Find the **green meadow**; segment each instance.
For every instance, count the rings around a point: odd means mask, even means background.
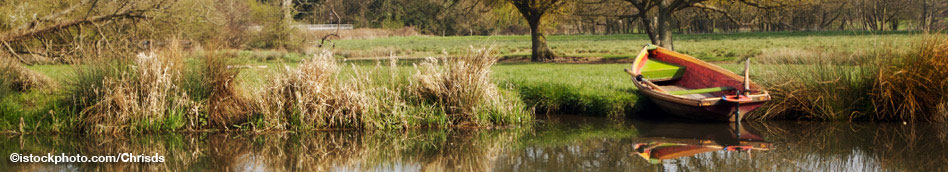
[[[898,46],[907,44],[918,39],[919,35],[906,32],[885,32],[839,31],[837,32],[788,32],[713,34],[680,34],[674,35],[676,51],[691,55],[707,61],[728,61],[746,57],[752,57],[781,48],[791,48],[812,51],[835,51],[843,53],[850,53],[870,48],[886,46]],[[348,58],[375,58],[393,55],[409,58],[417,58],[440,55],[444,53],[457,54],[466,52],[472,47],[494,47],[500,56],[530,56],[530,35],[501,36],[418,36],[334,41],[337,56]],[[596,57],[617,58],[628,57],[637,53],[646,44],[650,42],[645,34],[618,34],[616,35],[558,35],[548,36],[548,44],[557,55],[568,57]]]
[[[916,43],[934,36],[900,32],[873,33],[867,32],[781,32],[777,33],[752,33],[676,35],[676,50],[719,65],[736,72],[741,70],[740,59],[752,57],[752,78],[767,87],[778,87],[771,90],[786,91],[780,79],[807,78],[821,81],[836,79],[851,75],[849,85],[828,85],[842,88],[858,87],[864,92],[846,92],[850,94],[870,94],[872,84],[880,79],[871,78],[869,73],[852,73],[853,69],[860,71],[883,70],[874,66],[882,58],[899,58],[898,54],[920,45]],[[514,63],[501,62],[490,67],[490,79],[504,95],[516,97],[534,114],[577,114],[618,118],[632,116],[644,108],[628,75],[621,70],[630,64],[577,64],[520,62]],[[332,50],[344,76],[370,69],[389,66],[388,58],[395,57],[400,59],[394,69],[406,77],[418,71],[414,65],[420,62],[419,58],[453,56],[470,52],[471,48],[493,47],[495,57],[526,56],[529,51],[529,36],[456,36],[450,37],[412,36],[357,40],[337,40]],[[60,119],[56,113],[65,113],[59,100],[70,97],[61,91],[75,82],[76,65],[35,65],[26,67],[53,79],[56,87],[9,95],[2,100],[5,123],[0,125],[5,130],[21,130],[17,127],[52,125],[67,128],[76,119]],[[268,78],[299,66],[301,61],[315,56],[307,53],[291,53],[280,51],[229,50],[228,61],[235,66],[243,66],[236,78],[237,91],[247,94],[266,86]],[[552,50],[563,58],[586,57],[627,58],[638,52],[647,41],[646,35],[558,35],[548,37]],[[827,103],[828,100],[841,101],[851,100],[869,104],[865,98],[845,98],[831,96],[836,98],[808,104],[782,104],[783,108],[765,108],[755,119],[805,119],[828,120],[877,119],[903,119],[876,116],[863,112],[871,108],[851,108],[860,105]],[[795,108],[795,106],[824,106],[828,109],[837,108],[841,110],[817,111]],[[820,94],[831,95],[841,94],[844,89],[824,90]],[[782,101],[786,93],[774,93],[776,101]],[[826,84],[799,84],[822,89]],[[186,64],[195,65],[196,59],[186,58]],[[814,83],[818,81],[802,81],[799,83]]]

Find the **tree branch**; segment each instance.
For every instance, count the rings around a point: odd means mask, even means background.
[[[96,16],[89,18],[79,19],[70,21],[62,22],[50,26],[19,31],[11,31],[3,34],[0,38],[0,42],[6,42],[15,41],[27,37],[34,35],[40,35],[79,25],[85,24],[96,23],[106,21],[130,18],[145,18],[142,14],[145,10],[129,10],[127,11],[121,12],[113,14]]]
[[[748,23],[742,22],[736,19],[726,11],[722,9],[715,7],[706,5],[699,3],[695,3],[691,6],[698,8],[707,10],[719,13],[723,15],[730,21],[736,24],[744,26],[748,26],[752,24]]]

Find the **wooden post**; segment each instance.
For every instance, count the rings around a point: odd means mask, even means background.
[[[744,89],[744,91],[743,89],[745,95],[749,95],[749,88],[750,90],[749,81],[749,66],[750,58],[747,58],[745,62],[744,77],[743,85]]]

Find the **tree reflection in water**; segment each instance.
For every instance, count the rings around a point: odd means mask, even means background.
[[[533,126],[506,129],[458,130],[419,130],[374,132],[342,131],[258,133],[220,133],[152,134],[128,136],[47,134],[39,135],[0,135],[0,153],[6,156],[15,153],[35,154],[58,153],[93,155],[114,155],[120,153],[151,154],[158,153],[168,160],[162,163],[13,163],[8,160],[0,162],[3,171],[57,171],[61,170],[146,171],[222,170],[233,171],[364,171],[368,170],[443,171],[684,171],[692,170],[735,171],[940,171],[948,167],[948,126],[936,124],[825,123],[796,122],[790,123],[744,123],[740,139],[735,139],[733,127],[726,124],[691,124],[642,121],[615,121],[597,118],[570,118],[544,119]],[[657,150],[663,146],[695,146],[709,148],[668,156],[658,156]],[[727,151],[728,147],[752,150]],[[649,156],[644,159],[642,153],[650,148]]]

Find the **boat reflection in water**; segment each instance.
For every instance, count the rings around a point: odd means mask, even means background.
[[[739,123],[731,123],[727,124],[715,123],[710,124],[650,122],[635,124],[640,136],[638,140],[643,140],[633,145],[634,153],[643,158],[652,164],[659,164],[666,160],[676,159],[683,157],[690,157],[698,154],[719,151],[731,151],[742,152],[750,156],[752,151],[765,151],[771,149],[772,143],[766,141],[755,130],[743,126]]]

